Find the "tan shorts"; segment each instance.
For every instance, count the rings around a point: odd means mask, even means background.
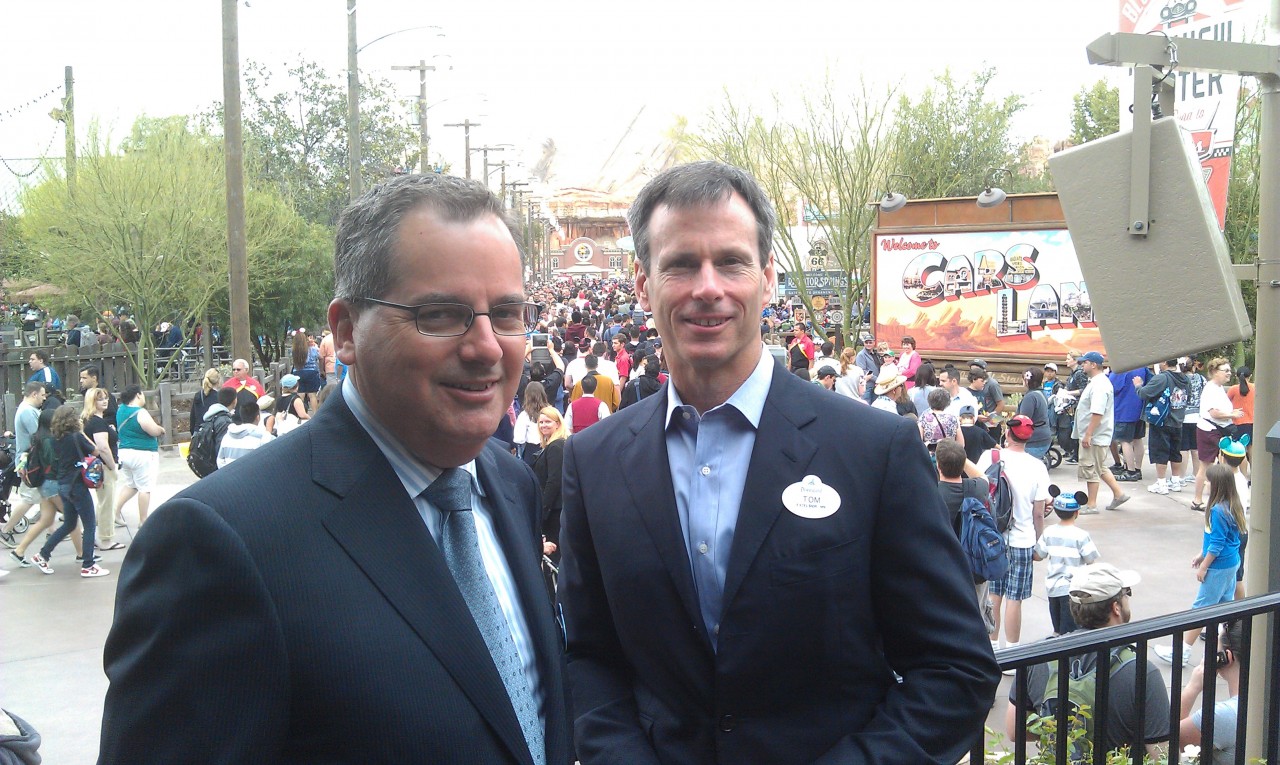
[[[1109,473],[1108,461],[1110,457],[1109,446],[1098,446],[1091,441],[1091,446],[1085,447],[1082,443],[1079,448],[1078,463],[1078,478],[1087,482],[1101,482],[1103,472]]]
[[[155,485],[158,472],[158,452],[121,448],[119,452],[119,481],[125,486],[134,488],[141,492],[151,492]]]

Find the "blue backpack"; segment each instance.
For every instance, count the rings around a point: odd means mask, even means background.
[[[962,522],[961,543],[968,559],[971,571],[975,578],[985,581],[1000,580],[1006,576],[1009,567],[1006,543],[1001,533],[997,530],[996,523],[981,500],[974,497],[965,497],[960,512]]]
[[[1171,388],[1166,387],[1157,397],[1147,402],[1143,409],[1143,418],[1148,424],[1158,427],[1164,426],[1171,408]]]

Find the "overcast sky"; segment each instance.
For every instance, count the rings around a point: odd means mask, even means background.
[[[563,176],[592,175],[641,109],[635,130],[659,134],[679,113],[696,121],[726,88],[743,99],[765,100],[772,92],[791,93],[819,82],[828,70],[838,83],[855,86],[859,78],[916,92],[944,66],[963,77],[990,64],[997,69],[993,95],[1020,94],[1030,106],[1015,124],[1019,137],[1065,137],[1072,93],[1103,76],[1120,83],[1117,70],[1086,65],[1085,44],[1118,26],[1118,0],[1086,0],[1070,4],[1025,0],[896,0],[891,2],[647,0],[641,4],[603,0],[432,2],[361,0],[357,15],[360,44],[403,28],[435,24],[442,28],[406,32],[372,44],[360,55],[360,69],[387,77],[407,100],[417,95],[417,73],[393,72],[391,66],[426,59],[440,68],[428,76],[429,124],[433,146],[458,168],[462,165],[462,130],[442,126],[468,118],[483,124],[473,132],[473,144],[515,144],[506,157],[528,153],[544,139],[553,138],[561,149]],[[199,111],[222,98],[221,3],[162,0],[0,0],[5,31],[0,61],[0,158],[19,158],[61,154],[62,136],[46,113],[57,104],[65,65],[75,68],[77,117],[81,135],[93,117],[123,136],[139,113],[158,116]],[[346,68],[346,0],[252,0],[240,3],[240,56],[284,70],[301,59],[315,60],[336,74]],[[0,165],[0,207],[11,206],[13,177]],[[2,112],[55,88],[56,94],[14,116]],[[13,171],[30,170],[31,161],[9,160]]]

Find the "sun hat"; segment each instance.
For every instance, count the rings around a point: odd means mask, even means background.
[[[901,374],[897,366],[893,364],[886,364],[882,366],[875,383],[874,391],[875,395],[883,395],[889,391],[907,382],[907,377]]]
[[[1069,595],[1071,601],[1081,605],[1108,600],[1120,593],[1123,589],[1133,587],[1141,581],[1140,575],[1134,570],[1121,570],[1108,563],[1094,563],[1076,569],[1072,574]]]
[[[280,382],[281,386],[286,389],[293,388],[299,384],[300,380],[299,376],[295,374],[290,373],[282,376]]]

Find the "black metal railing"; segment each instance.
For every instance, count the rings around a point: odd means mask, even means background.
[[[1280,763],[1280,666],[1276,665],[1280,653],[1280,592],[1096,630],[1089,630],[997,652],[1001,670],[1015,669],[1015,698],[1026,698],[1031,667],[1048,662],[1058,662],[1058,698],[1067,699],[1070,659],[1093,653],[1096,657],[1096,693],[1091,714],[1093,725],[1091,751],[1097,753],[1093,761],[1104,763],[1111,650],[1128,644],[1136,648],[1135,699],[1145,699],[1148,668],[1148,644],[1163,637],[1173,642],[1169,720],[1168,764],[1180,763],[1179,727],[1182,716],[1181,691],[1184,668],[1179,661],[1183,632],[1205,628],[1204,690],[1202,698],[1201,763],[1212,762],[1213,731],[1219,625],[1241,620],[1243,643],[1250,645],[1256,620],[1260,629],[1268,630],[1267,650],[1261,655],[1249,654],[1240,671],[1235,762],[1245,764],[1245,742],[1247,734],[1247,711],[1254,693],[1262,697],[1259,703],[1266,704],[1264,720],[1266,762]],[[1063,735],[1053,737],[1054,761],[1060,765],[1075,761],[1070,753],[1068,704],[1059,704],[1052,726]],[[1015,713],[1014,764],[1028,763],[1027,741],[1028,713],[1019,707]],[[1139,701],[1132,742],[1128,743],[1133,762],[1141,763],[1147,742],[1144,736],[1147,709]],[[1249,668],[1252,661],[1264,661],[1269,668],[1267,688],[1249,688]],[[973,765],[986,762],[985,741],[972,750],[969,761]],[[998,698],[997,708],[1007,701]]]

